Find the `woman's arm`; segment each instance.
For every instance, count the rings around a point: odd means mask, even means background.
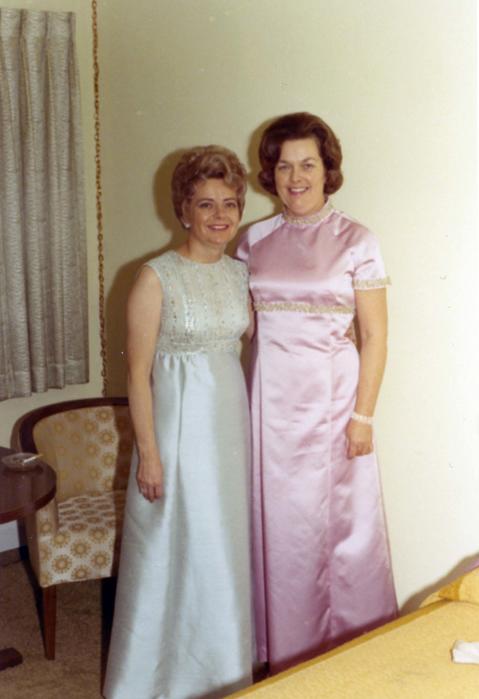
[[[376,403],[384,371],[387,353],[387,315],[386,288],[368,290],[355,290],[355,297],[361,345],[360,354],[360,368],[356,402],[354,411],[360,415],[367,416],[373,416]],[[372,426],[351,419],[347,427],[348,449],[348,458],[372,452],[373,446]]]
[[[130,410],[138,450],[139,462],[137,473],[137,481],[140,492],[151,502],[163,495],[163,469],[155,437],[153,417],[153,405],[150,378],[157,337],[160,325],[162,296],[161,284],[155,272],[145,265],[141,271],[130,293],[127,305],[127,340],[128,390]]]

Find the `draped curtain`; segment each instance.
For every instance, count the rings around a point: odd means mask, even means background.
[[[88,332],[85,221],[79,83],[74,37],[75,19],[72,13],[0,9],[0,400],[88,381]]]

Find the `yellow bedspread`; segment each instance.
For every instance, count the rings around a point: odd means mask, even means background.
[[[479,699],[479,665],[460,665],[451,661],[451,648],[455,640],[479,641],[479,605],[466,601],[441,601],[400,619],[318,658],[231,696],[255,699]]]

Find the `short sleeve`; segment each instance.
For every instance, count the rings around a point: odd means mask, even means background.
[[[383,288],[391,284],[390,279],[386,272],[383,260],[377,239],[370,231],[364,230],[360,239],[353,249],[354,272],[353,275],[353,288],[357,290],[363,290]]]

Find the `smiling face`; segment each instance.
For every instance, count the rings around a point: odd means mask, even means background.
[[[287,212],[294,216],[309,216],[319,211],[323,206],[325,202],[324,188],[325,184],[325,170],[316,140],[312,138],[285,141],[282,145],[279,159],[275,168],[275,183],[277,192]]]
[[[196,185],[193,197],[183,204],[183,221],[189,229],[189,237],[188,241],[191,251],[200,258],[223,253],[227,243],[233,239],[236,234],[240,220],[240,213],[237,194],[235,190],[227,186],[222,179],[215,179],[211,178],[200,182]]]

